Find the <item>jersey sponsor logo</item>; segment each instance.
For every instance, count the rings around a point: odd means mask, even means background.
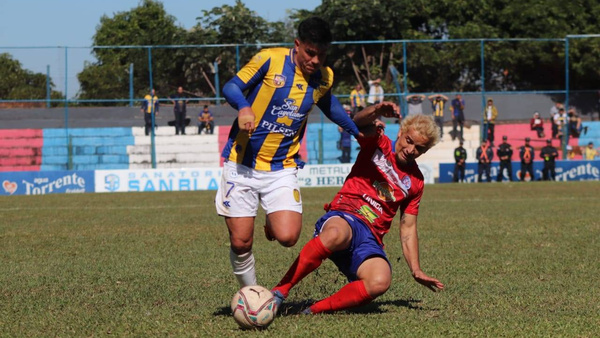
[[[366,205],[363,205],[356,211],[361,215],[368,221],[372,224],[372,222],[373,224],[378,217],[378,216],[370,207]]]
[[[285,76],[281,74],[275,74],[273,80],[273,84],[274,84],[276,88],[282,88],[285,84],[286,80],[286,76]]]
[[[379,198],[387,202],[395,202],[396,200],[395,196],[394,195],[394,189],[386,182],[382,182],[374,181],[373,186],[376,190]]]
[[[273,105],[271,110],[271,114],[278,117],[278,119],[291,120],[296,121],[300,121],[305,118],[306,114],[299,113],[299,106],[295,105],[296,101],[290,98],[286,98],[283,105],[279,106]],[[286,123],[284,124],[290,125],[291,124]]]
[[[402,186],[401,181],[398,175],[394,169],[392,163],[386,158],[381,149],[377,149],[372,156],[372,160],[375,165],[386,177],[388,181],[398,186]]]
[[[292,129],[288,128],[285,127],[285,126],[278,123],[273,123],[266,121],[263,120],[261,123],[261,127],[273,133],[277,133],[282,134],[287,137],[293,137],[296,133],[296,131]]]
[[[376,201],[371,197],[366,194],[363,194],[362,196],[365,201],[367,202],[380,213],[383,213],[383,211],[382,207],[380,203]]]

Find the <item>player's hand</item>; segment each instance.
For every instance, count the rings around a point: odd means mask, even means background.
[[[434,278],[427,276],[423,271],[419,270],[418,270],[412,273],[413,277],[413,278],[420,284],[426,287],[432,291],[435,292],[444,289],[445,285],[438,280]]]
[[[378,115],[389,118],[398,118],[400,114],[400,109],[395,103],[386,101],[383,101],[375,106],[375,111]]]
[[[241,131],[244,131],[250,134],[255,131],[255,115],[251,108],[250,107],[246,107],[241,109],[240,109],[238,113],[238,125]]]

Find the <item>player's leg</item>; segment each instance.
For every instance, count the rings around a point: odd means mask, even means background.
[[[254,217],[226,217],[225,220],[228,228],[230,243],[230,262],[235,276],[241,287],[251,285],[256,285],[255,262],[252,251],[254,224]]]
[[[227,161],[223,167],[223,173],[215,199],[215,206],[218,214],[224,217],[228,229],[230,241],[230,262],[235,276],[241,286],[256,285],[255,264],[254,257],[252,253],[254,222],[258,207],[257,183],[252,175],[253,169]]]
[[[302,204],[299,184],[297,177],[297,168],[280,170],[275,172],[261,172],[257,173],[257,179],[262,182],[262,187],[259,191],[260,197],[260,203],[266,214],[266,218],[265,233],[268,239],[275,239],[282,245],[286,247],[290,247],[296,244],[300,235],[302,226]]]
[[[298,283],[307,275],[319,267],[324,260],[329,257],[334,252],[343,250],[349,247],[352,239],[352,230],[349,224],[344,218],[340,217],[340,213],[331,212],[326,214],[318,220],[315,226],[318,235],[304,245],[299,255],[280,282],[273,288],[273,292],[279,292],[283,298],[287,297],[291,288]]]
[[[312,305],[307,312],[316,313],[342,310],[366,304],[387,291],[391,282],[391,267],[382,248],[366,225],[353,223],[352,228],[354,236],[349,249],[332,254],[331,259],[348,278],[350,282],[334,294]]]

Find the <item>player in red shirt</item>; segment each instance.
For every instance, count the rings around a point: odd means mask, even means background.
[[[336,311],[366,304],[388,291],[391,281],[391,266],[383,249],[382,238],[388,231],[399,208],[401,213],[400,232],[404,257],[415,281],[434,291],[445,288],[440,281],[425,274],[420,268],[417,229],[417,216],[424,185],[423,178],[415,160],[439,141],[439,128],[430,116],[412,115],[403,119],[395,146],[383,132],[375,109],[366,109],[353,118],[365,136],[358,139],[361,148],[356,161],[342,188],[326,208],[327,213],[316,222],[314,238],[305,245],[297,258],[281,281],[272,290],[279,306],[288,295],[291,288],[328,258],[334,262],[340,271],[346,275],[350,283],[331,296],[317,302],[302,312],[314,313]]]

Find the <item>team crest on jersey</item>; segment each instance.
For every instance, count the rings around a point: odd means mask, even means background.
[[[294,189],[293,192],[294,198],[296,202],[300,202],[300,193],[298,189]]]
[[[281,88],[285,85],[286,79],[286,78],[284,75],[280,74],[275,74],[274,78],[273,79],[273,84],[274,84],[276,88]]]
[[[406,176],[403,176],[401,180],[401,186],[404,190],[408,192],[408,191],[411,187],[411,182],[410,177]]]
[[[394,194],[394,189],[386,182],[382,182],[374,181],[373,186],[376,190],[379,198],[387,202],[395,202],[396,200]]]

